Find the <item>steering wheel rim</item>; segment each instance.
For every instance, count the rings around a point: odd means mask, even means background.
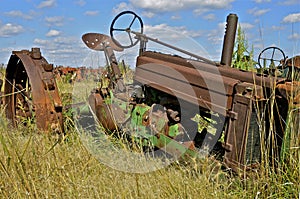
[[[277,47],[268,47],[261,51],[261,52],[258,57],[258,64],[261,69],[283,69],[284,67],[285,61],[286,63],[286,58],[285,54],[282,49],[281,49]],[[283,59],[274,59],[274,56],[276,51],[280,51],[278,52],[282,55]],[[271,58],[263,57],[263,55],[268,51],[274,51],[270,54],[272,54]],[[263,63],[267,61],[270,61],[271,64],[268,66],[264,66]],[[274,62],[278,62],[280,64],[276,66],[274,63]],[[272,63],[272,67],[271,65]]]
[[[132,36],[133,31],[131,29],[132,26],[136,20],[137,19],[139,23],[140,27],[140,31],[138,32],[134,32],[134,33],[135,35],[139,34],[143,34],[143,22],[141,18],[135,13],[132,11],[124,11],[120,13],[113,19],[113,20],[110,27],[110,35],[112,39],[116,45],[122,48],[129,48],[135,46],[140,40],[140,38],[135,36],[134,41]],[[114,26],[117,20],[124,15],[129,15],[133,15],[133,19],[127,28],[114,28]],[[127,32],[129,37],[130,43],[129,45],[123,45],[118,41],[116,39],[113,33],[117,31],[122,32]]]

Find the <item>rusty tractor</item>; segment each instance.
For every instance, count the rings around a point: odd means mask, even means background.
[[[300,74],[299,56],[288,60],[283,51],[276,47],[270,47],[263,50],[258,57],[259,68],[255,71],[243,71],[231,67],[238,17],[234,14],[228,15],[222,53],[220,62],[216,62],[148,36],[143,33],[143,21],[138,15],[131,11],[125,11],[116,16],[113,20],[110,27],[110,36],[98,33],[87,33],[82,36],[82,40],[89,49],[104,52],[108,68],[107,75],[108,83],[92,90],[88,98],[89,109],[96,118],[97,122],[108,132],[119,132],[125,134],[149,149],[153,150],[160,149],[173,157],[198,156],[202,154],[214,154],[221,158],[225,165],[235,171],[251,169],[258,165],[261,161],[262,156],[261,143],[275,142],[276,150],[271,151],[270,158],[277,157],[282,145],[288,117],[288,110],[291,105],[299,110],[300,99],[298,91],[300,87],[298,82]],[[45,130],[62,128],[62,107],[53,73],[53,65],[49,64],[41,55],[39,49],[34,48],[30,51],[17,51],[12,54],[6,71],[4,95],[4,101],[7,117],[16,123],[19,116],[30,116],[34,113],[38,127]],[[140,45],[132,84],[125,84],[115,53],[134,46]],[[190,58],[147,50],[147,42],[153,42],[174,50]],[[119,20],[124,17],[129,20],[128,27],[120,27]],[[125,35],[125,40],[118,37],[121,33]],[[133,30],[133,26],[137,26],[138,31]]]
[[[110,37],[106,35],[97,33],[87,33],[81,38],[87,47],[93,50],[103,51],[110,67],[110,86],[106,88],[99,88],[93,91],[89,98],[89,103],[100,124],[110,131],[123,131],[146,145],[151,145],[155,148],[163,149],[167,153],[173,156],[197,156],[200,152],[221,155],[224,164],[235,171],[251,169],[256,167],[261,162],[261,142],[271,142],[276,144],[276,150],[270,152],[270,159],[277,157],[280,152],[285,131],[289,106],[292,102],[294,107],[299,107],[299,82],[295,80],[299,74],[298,57],[287,60],[287,58],[282,50],[276,47],[270,47],[263,50],[258,57],[259,68],[255,71],[243,71],[231,67],[238,17],[234,14],[228,15],[221,59],[218,63],[150,37],[143,33],[143,23],[141,18],[133,12],[125,11],[116,16],[110,25]],[[137,58],[133,85],[124,85],[114,53],[134,46],[139,43],[139,54]],[[154,42],[172,49],[186,55],[190,58],[147,50],[147,42]],[[129,19],[128,27],[122,27],[118,21],[123,17]],[[122,32],[125,37],[117,39]],[[138,31],[133,30],[133,26],[138,26]],[[195,116],[199,116],[201,120],[195,120]]]

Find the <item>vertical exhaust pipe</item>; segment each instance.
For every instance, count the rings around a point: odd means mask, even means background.
[[[222,55],[221,59],[220,64],[223,65],[231,66],[233,52],[235,41],[236,32],[238,20],[238,18],[236,14],[230,14],[227,16],[225,32],[223,43]]]

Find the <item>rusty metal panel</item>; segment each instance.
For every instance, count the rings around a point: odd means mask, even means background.
[[[223,76],[228,77],[239,80],[242,82],[246,82],[254,84],[265,87],[271,89],[273,89],[275,84],[277,84],[275,82],[283,80],[284,79],[277,77],[276,79],[275,77],[263,74],[259,74],[254,71],[244,71],[237,69],[225,65],[223,66],[218,66],[217,69],[218,73],[219,73]],[[215,73],[216,69],[210,65],[209,64],[201,63],[198,62],[193,60],[188,61],[194,65],[197,69],[204,71]]]
[[[171,61],[173,57],[168,55],[157,54],[157,59],[151,57],[143,56],[138,57],[138,58],[135,76],[135,80],[144,84],[148,84],[157,89],[178,97],[207,109],[209,109],[213,106],[215,111],[222,114],[226,114],[226,110],[231,108],[232,104],[232,97],[234,90],[234,86],[240,81],[219,75],[207,72],[200,71],[191,67],[186,67],[173,63],[181,58],[175,56],[173,62],[166,62],[165,60]],[[186,64],[181,59],[180,63]],[[213,95],[214,100],[210,100]],[[192,90],[189,88],[192,87]]]
[[[286,65],[289,66],[293,66],[299,68],[300,68],[300,55],[298,55],[296,56],[291,58],[286,61]]]
[[[89,103],[91,107],[91,108],[96,115],[101,125],[105,128],[111,130],[109,131],[113,131],[117,129],[116,121],[114,117],[112,109],[112,106],[113,105],[104,103],[104,100],[102,96],[98,93],[94,91],[93,91],[89,97]]]
[[[175,96],[187,101],[208,109],[212,106],[211,102],[210,101],[210,94],[208,90],[204,88],[200,88],[195,86],[191,89],[189,83],[187,82],[178,81],[175,79],[168,77],[163,77],[162,75],[138,68],[136,71],[135,80],[143,84],[146,84],[156,89],[167,93],[173,96]],[[225,107],[215,105],[215,111],[222,113],[226,112],[226,111]],[[219,98],[224,98],[224,96],[218,94]],[[230,99],[227,99],[227,102],[230,103]],[[199,96],[198,98],[195,96]]]
[[[152,51],[146,51],[142,53],[141,56],[138,57],[137,61],[137,65],[141,65],[142,64],[138,62],[142,61],[138,58],[142,57],[146,57],[155,59],[170,63],[177,64],[183,66],[189,67],[193,67],[193,66],[188,60],[183,58],[179,56],[174,56],[166,54],[156,52]]]
[[[253,99],[251,96],[247,96],[238,94],[234,96],[234,102],[232,112],[235,117],[230,118],[227,135],[226,136],[224,146],[225,150],[224,161],[225,165],[231,168],[235,171],[245,170],[257,165],[260,161],[260,136],[259,129],[257,121],[257,114]],[[259,104],[263,103],[263,100],[254,102]]]
[[[151,66],[152,65],[147,65],[150,66],[150,67],[146,68],[142,65],[147,64],[151,64],[151,63],[163,65],[164,67],[161,67],[162,70],[158,67],[156,72],[160,74],[168,75],[169,76],[171,74],[164,74],[169,71],[164,70],[166,66],[167,67],[175,70],[182,74],[184,78],[185,78],[192,84],[202,87],[207,87],[207,83],[210,84],[215,84],[215,88],[214,92],[224,93],[224,87],[225,89],[226,95],[232,95],[233,93],[235,83],[236,84],[240,81],[228,77],[224,77],[218,74],[216,74],[204,71],[197,70],[196,68],[190,67],[184,67],[178,63],[172,63],[168,62],[163,59],[161,60],[143,56],[144,57],[138,57],[137,64],[137,68],[144,68],[147,70],[151,70]],[[170,57],[166,60],[170,61],[172,57]],[[171,77],[175,79],[181,80],[177,78],[179,77]],[[174,57],[176,61],[178,57]],[[168,55],[165,56],[168,57]]]
[[[216,74],[220,74],[224,77],[228,77],[233,79],[237,79],[241,81],[242,82],[246,82],[269,88],[274,88],[274,82],[282,80],[282,78],[276,78],[271,76],[260,74],[255,73],[257,72],[247,71],[243,71],[224,65],[226,66],[219,66],[217,67],[213,65],[206,63],[193,60],[185,59],[181,57],[177,56],[173,56],[167,55],[160,53],[148,51],[147,51],[143,53],[141,57],[150,57],[155,59],[162,60],[166,62],[173,63],[183,66],[195,68],[204,72],[208,72]],[[138,61],[137,65],[140,65],[138,57]]]
[[[300,102],[300,82],[296,81],[293,81],[289,82],[285,82],[279,83],[276,87],[281,95],[286,99],[291,101],[294,104],[299,104]]]

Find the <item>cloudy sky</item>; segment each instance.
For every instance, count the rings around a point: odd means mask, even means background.
[[[187,40],[192,41],[205,50],[210,59],[219,60],[224,31],[224,23],[228,14],[233,12],[239,16],[239,23],[246,34],[249,47],[253,46],[256,57],[263,48],[270,46],[280,47],[290,57],[300,54],[300,0],[294,0],[168,0],[62,0],[0,0],[0,63],[7,63],[12,50],[32,49],[30,47],[40,47],[45,58],[51,63],[58,65],[65,65],[77,67],[88,64],[87,60],[97,63],[101,57],[95,58],[99,52],[92,52],[81,42],[81,37],[84,33],[93,32],[108,34],[111,22],[118,13],[125,10],[131,10],[137,13],[143,20],[146,35],[166,41],[188,50],[192,47]],[[178,37],[186,38],[181,42],[174,42],[179,41]],[[126,49],[123,53],[126,57]]]

